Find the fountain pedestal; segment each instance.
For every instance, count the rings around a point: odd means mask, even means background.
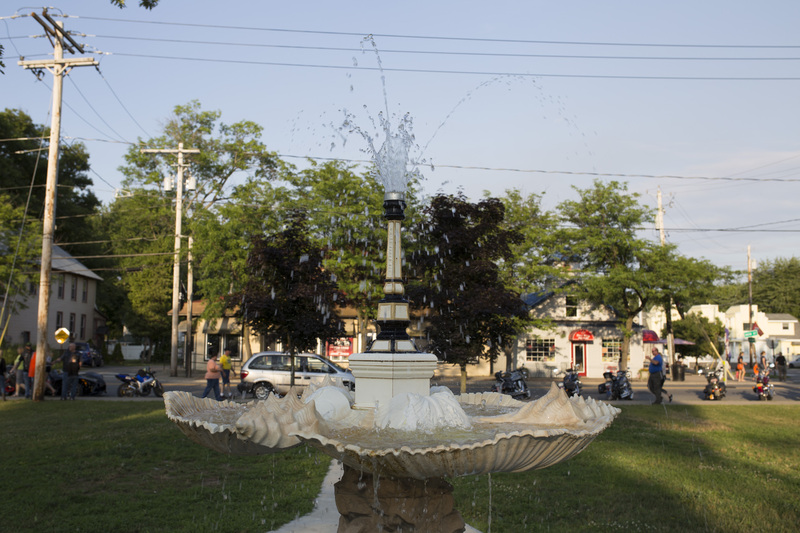
[[[355,395],[355,408],[373,408],[377,405],[388,405],[392,397],[404,393],[411,393],[427,396],[430,390],[430,382],[437,365],[437,356],[427,353],[401,353],[368,352],[352,355],[349,359],[349,366],[357,380]]]
[[[425,480],[385,477],[375,478],[370,474],[345,466],[342,479],[334,485],[336,506],[340,514],[338,533],[393,532],[402,533],[425,532],[449,533],[464,532],[466,525],[459,512],[455,509],[452,486],[443,479],[437,478]]]

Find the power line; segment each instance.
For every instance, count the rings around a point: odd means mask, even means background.
[[[154,59],[205,62],[210,63],[215,63],[308,68],[343,70],[436,74],[443,74],[535,78],[604,79],[625,79],[673,81],[800,81],[800,77],[788,76],[782,77],[713,76],[666,76],[577,74],[534,73],[452,70],[410,68],[368,67],[348,65],[331,65],[300,63],[290,63],[252,60],[201,58],[196,57],[174,56],[115,52],[108,55]]]
[[[429,40],[531,44],[628,47],[698,48],[772,49],[800,49],[800,45],[751,45],[729,44],[691,44],[657,43],[605,42],[579,41],[564,41],[484,38],[397,34],[385,34],[365,32],[351,32],[308,30],[262,27],[223,25],[126,19],[72,15],[66,15],[67,18],[146,24],[206,28],[289,33],[327,35],[346,36],[363,38],[367,37],[376,38],[391,38],[417,40]]]
[[[439,55],[450,56],[483,57],[534,58],[597,60],[659,60],[679,61],[683,60],[692,61],[800,61],[800,57],[748,57],[744,56],[734,57],[646,56],[583,55],[565,54],[548,54],[458,51],[397,49],[380,49],[381,54]],[[162,38],[96,34],[90,36],[95,38],[171,43],[263,48],[318,51],[355,52],[364,52],[364,48],[344,47],[292,45],[260,43],[237,42]]]

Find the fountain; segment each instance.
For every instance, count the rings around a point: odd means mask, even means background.
[[[386,274],[383,298],[378,305],[377,321],[381,331],[366,352],[350,356],[350,367],[356,379],[355,395],[328,379],[320,385],[308,387],[301,398],[291,392],[283,399],[270,395],[264,402],[238,403],[197,398],[186,392],[168,392],[164,395],[167,414],[191,440],[223,453],[256,455],[277,452],[304,442],[343,462],[344,474],[335,487],[336,506],[340,513],[339,532],[374,531],[436,531],[441,533],[464,531],[465,523],[455,508],[448,477],[496,472],[517,472],[550,466],[576,455],[613,421],[620,411],[604,403],[578,397],[569,398],[554,384],[545,396],[530,402],[521,402],[497,393],[454,395],[448,388],[429,386],[438,361],[435,355],[420,352],[407,332],[410,317],[402,280],[401,222],[404,218],[407,156],[410,134],[404,127],[393,134],[387,118],[382,121],[385,137],[381,150],[372,150],[385,190],[384,207],[388,228]]]

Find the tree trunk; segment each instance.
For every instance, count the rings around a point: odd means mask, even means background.
[[[467,371],[466,364],[461,364],[460,367],[461,372],[460,373],[460,394],[465,394],[467,391]]]
[[[634,317],[631,315],[625,319],[625,330],[623,333],[623,341],[621,346],[620,365],[620,370],[625,371],[628,369],[628,365],[630,350],[630,343]]]

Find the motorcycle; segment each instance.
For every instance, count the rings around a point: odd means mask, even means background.
[[[774,388],[770,380],[768,372],[760,372],[756,380],[756,384],[752,390],[756,393],[759,400],[772,400],[774,395]]]
[[[118,389],[117,393],[118,397],[148,396],[152,390],[157,397],[162,397],[164,392],[162,384],[158,381],[150,367],[146,367],[141,369],[133,376],[125,374],[116,374],[116,378],[122,382]]]
[[[509,394],[515,399],[530,398],[531,394],[526,382],[521,372],[516,370],[509,372],[500,371],[495,373],[496,382],[492,387],[491,391],[505,394]]]
[[[634,392],[630,384],[628,371],[619,370],[616,374],[610,371],[604,372],[603,376],[606,381],[598,386],[598,392],[606,395],[607,400],[616,400],[620,399],[629,400],[634,400]]]
[[[704,390],[704,395],[706,400],[720,400],[726,396],[726,385],[720,378],[721,370],[708,371],[706,378],[708,382]]]
[[[566,372],[561,383],[558,384],[559,388],[563,389],[566,393],[568,397],[576,396],[580,397],[581,395],[582,384],[580,381],[578,373],[574,369],[570,368]]]

